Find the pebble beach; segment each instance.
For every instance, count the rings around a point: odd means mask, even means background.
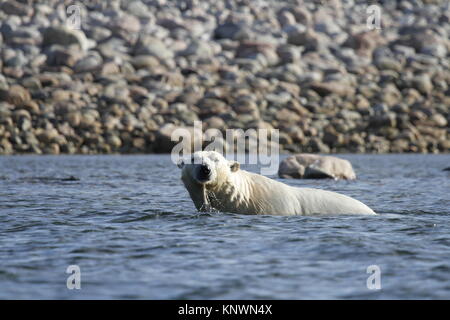
[[[170,137],[175,128],[191,128],[195,121],[202,121],[203,129],[278,129],[282,152],[344,153],[446,153],[450,151],[450,3],[444,0],[380,1],[333,0],[329,1],[294,1],[186,0],[84,1],[78,2],[53,0],[35,1],[9,0],[0,4],[0,154],[97,154],[120,153],[168,153],[174,147]],[[368,23],[367,7],[373,3],[380,8],[380,27],[374,29]],[[75,12],[67,9],[75,4]]]

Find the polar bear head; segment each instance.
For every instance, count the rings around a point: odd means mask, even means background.
[[[207,187],[212,187],[219,186],[226,182],[229,176],[233,173],[239,170],[240,166],[238,162],[234,161],[229,161],[223,157],[220,153],[213,151],[198,151],[191,155],[189,159],[182,160],[178,163],[178,167],[182,169],[182,179],[186,182],[198,184]]]

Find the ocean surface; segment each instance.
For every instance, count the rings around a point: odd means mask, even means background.
[[[180,172],[167,155],[109,156],[0,156],[0,299],[450,299],[450,172],[441,170],[450,166],[450,155],[340,155],[352,162],[358,177],[356,181],[310,180],[280,180],[291,185],[320,188],[340,192],[363,201],[377,212],[378,216],[342,216],[308,217],[250,216],[225,213],[198,213],[180,181]],[[67,273],[67,267],[77,265],[80,273]],[[70,287],[79,282],[81,289],[68,289],[68,277]]]

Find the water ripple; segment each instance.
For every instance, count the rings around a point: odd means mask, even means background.
[[[106,298],[121,299],[293,299],[314,298],[371,299],[450,298],[450,205],[450,178],[437,169],[448,166],[450,155],[342,155],[354,164],[359,178],[355,181],[300,180],[282,180],[291,185],[313,187],[336,191],[358,198],[380,213],[375,217],[297,217],[251,216],[223,213],[197,213],[180,181],[179,173],[167,154],[147,156],[46,156],[0,157],[0,263],[1,299]],[[82,273],[82,290],[77,292],[66,289],[67,267],[74,264],[79,265]],[[367,268],[370,264],[379,266],[382,273],[382,290],[375,292],[366,288]]]

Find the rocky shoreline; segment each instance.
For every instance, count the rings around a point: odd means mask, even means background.
[[[381,8],[381,29],[370,30],[367,25],[367,6],[376,1],[302,1],[188,0],[82,1],[80,6],[80,31],[68,26],[67,1],[48,0],[44,1],[11,0],[0,3],[0,154],[32,153],[36,154],[159,153],[171,151],[170,134],[177,127],[192,127],[194,121],[202,121],[204,128],[228,129],[275,128],[280,130],[280,143],[284,152],[336,153],[340,152],[395,153],[409,152],[438,153],[450,151],[450,3],[444,0],[378,1]]]

